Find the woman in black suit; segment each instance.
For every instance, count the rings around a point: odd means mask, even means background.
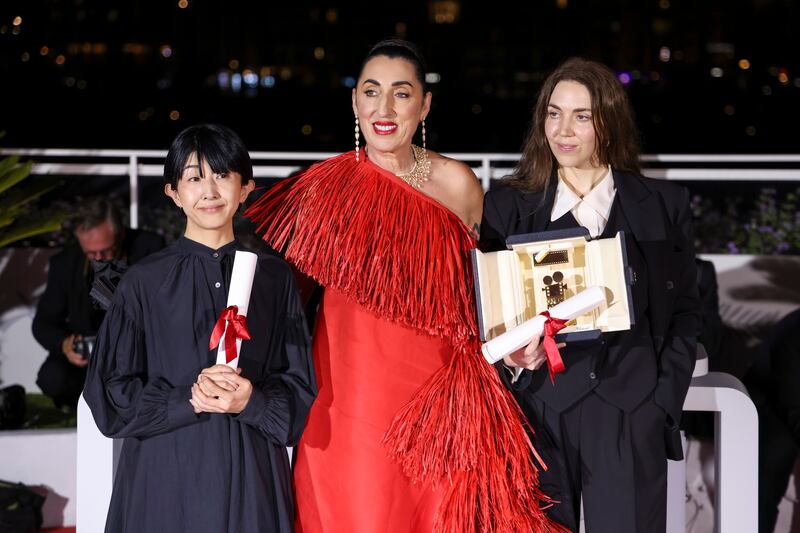
[[[632,111],[623,88],[607,66],[574,57],[560,66],[546,79],[534,109],[533,122],[516,173],[486,194],[481,237],[486,249],[503,249],[507,236],[585,226],[593,237],[609,237],[625,231],[629,264],[635,273],[632,291],[635,320],[631,330],[607,334],[595,341],[569,343],[561,352],[567,368],[552,384],[543,365],[544,357],[538,338],[505,360],[506,370],[500,372],[535,429],[535,445],[550,469],[540,473],[543,492],[561,503],[549,509],[552,517],[577,532],[581,497],[588,531],[613,533],[658,532],[666,528],[666,460],[683,458],[677,426],[694,365],[696,338],[700,317],[695,272],[688,192],[682,187],[641,176],[638,165],[638,141]]]

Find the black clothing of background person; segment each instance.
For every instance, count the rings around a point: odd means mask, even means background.
[[[759,533],[773,533],[778,515],[778,506],[786,492],[789,480],[800,452],[800,308],[790,313],[771,328],[762,345],[760,355],[745,378],[745,384],[759,414]]]
[[[613,171],[617,220],[625,228],[628,247],[638,252],[645,270],[637,276],[645,286],[634,287],[635,329],[607,336],[594,346],[569,346],[561,349],[567,372],[557,375],[554,386],[541,377],[547,370],[523,371],[516,383],[511,384],[507,372],[500,373],[522,407],[535,432],[534,444],[551,470],[540,472],[543,491],[562,503],[551,508],[551,515],[568,527],[577,528],[576,517],[581,495],[572,493],[572,487],[582,484],[584,493],[595,490],[591,499],[585,494],[584,505],[590,505],[610,523],[620,507],[649,499],[657,509],[664,499],[660,517],[636,517],[636,523],[620,525],[618,531],[657,531],[665,520],[666,458],[680,459],[682,455],[678,424],[694,365],[696,338],[700,317],[687,191],[669,183]],[[481,238],[485,250],[504,249],[506,237],[555,229],[550,220],[558,179],[554,176],[544,191],[524,193],[504,184],[488,192],[485,199]],[[602,458],[617,442],[623,443],[615,453],[622,461],[609,467]],[[618,472],[633,470],[643,477],[630,484],[616,477]],[[578,451],[572,448],[581,439],[585,448]]]
[[[82,390],[87,370],[71,364],[62,351],[62,341],[71,334],[94,336],[98,330],[105,313],[94,308],[89,300],[91,265],[78,243],[69,245],[50,259],[46,288],[38,303],[32,326],[33,336],[49,353],[38,374],[37,383],[43,393],[52,399],[57,406],[75,407]],[[145,231],[125,229],[118,257],[133,265],[144,257],[164,247],[164,240],[161,236]]]
[[[759,489],[759,533],[773,533],[778,515],[778,507],[786,492],[789,481],[800,452],[800,310],[792,312],[770,328],[758,348],[747,346],[747,334],[723,324],[719,312],[716,275],[713,263],[698,259],[698,284],[703,306],[703,323],[698,339],[705,347],[709,356],[709,371],[729,373],[742,380],[758,411],[759,447],[758,485]],[[714,439],[714,417],[712,413],[688,412],[681,424],[688,435],[701,439]]]
[[[719,304],[718,291],[715,266],[711,261],[704,260],[696,259],[698,289],[702,308],[702,316],[701,327],[698,333],[698,343],[702,344],[709,358],[709,365],[715,367],[715,372],[720,363],[720,351],[725,333],[719,310]]]

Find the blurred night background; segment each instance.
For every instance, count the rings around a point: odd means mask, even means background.
[[[400,36],[418,43],[425,53],[434,83],[434,109],[428,120],[429,146],[444,152],[518,152],[540,83],[556,65],[573,54],[599,60],[612,67],[627,86],[637,114],[645,153],[772,153],[797,151],[796,131],[800,116],[800,49],[796,39],[800,10],[793,1],[626,0],[597,2],[574,0],[508,1],[422,0],[388,3],[251,2],[212,0],[119,1],[115,0],[4,0],[0,6],[0,74],[2,78],[4,147],[165,148],[179,130],[199,121],[219,121],[239,132],[251,150],[342,151],[349,149],[352,133],[349,94],[362,59],[371,45],[388,36]]]
[[[529,125],[531,110],[543,78],[564,59],[577,55],[607,63],[629,90],[646,154],[797,154],[800,113],[800,51],[795,34],[800,24],[800,7],[791,0],[624,0],[597,2],[582,0],[545,0],[535,1],[413,0],[391,3],[252,2],[213,0],[120,1],[116,0],[4,0],[0,6],[0,71],[3,111],[0,116],[1,148],[166,149],[178,131],[198,122],[220,122],[238,131],[251,151],[340,152],[352,149],[353,124],[350,96],[362,59],[372,45],[386,37],[399,36],[418,43],[426,57],[434,100],[427,122],[428,147],[441,152],[517,153]],[[693,193],[699,251],[707,252],[800,254],[799,183],[754,181],[686,181]],[[46,209],[60,200],[67,211],[73,199],[100,193],[118,196],[122,205],[128,204],[127,178],[85,177],[66,182],[39,202]],[[159,178],[142,179],[140,192],[143,226],[177,236],[183,221],[162,195]],[[792,167],[781,162],[769,164],[774,168]],[[64,241],[47,237],[50,246]]]

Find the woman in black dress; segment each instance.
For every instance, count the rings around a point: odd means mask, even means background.
[[[316,392],[307,328],[290,267],[276,256],[259,255],[246,323],[251,339],[242,341],[238,362],[239,373],[225,365],[214,365],[217,349],[209,349],[210,337],[221,311],[226,308],[234,253],[245,248],[234,238],[232,217],[254,186],[249,155],[237,135],[221,126],[203,125],[187,129],[174,140],[165,165],[166,192],[187,217],[185,235],[170,246],[131,267],[122,280],[100,330],[89,368],[84,395],[99,428],[108,437],[125,438],[118,464],[106,527],[106,532],[293,532],[294,509],[291,491],[291,471],[285,447],[297,442]]]

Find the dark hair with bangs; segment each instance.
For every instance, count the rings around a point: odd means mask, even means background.
[[[359,73],[359,79],[363,71],[365,66],[369,61],[375,57],[382,56],[392,58],[398,58],[406,60],[413,66],[416,76],[422,87],[425,93],[429,90],[426,80],[426,67],[424,59],[418,47],[414,44],[406,40],[395,38],[389,38],[381,41],[372,47],[365,58],[361,66]]]
[[[216,124],[199,124],[188,128],[179,133],[171,145],[164,164],[164,175],[165,183],[175,190],[182,174],[187,161],[192,154],[196,154],[201,165],[200,170],[202,176],[202,162],[206,161],[215,173],[235,172],[240,174],[243,185],[253,179],[252,163],[248,152],[239,136],[227,127]]]
[[[526,138],[520,162],[508,180],[511,185],[526,192],[540,191],[546,188],[551,176],[558,170],[558,163],[549,145],[544,129],[550,98],[555,87],[560,81],[573,81],[585,86],[591,95],[592,119],[596,137],[598,163],[603,166],[610,165],[612,169],[637,175],[640,171],[638,159],[639,151],[639,139],[632,108],[623,86],[608,67],[600,63],[575,57],[567,60],[554,70],[544,82],[533,110],[532,124]]]

